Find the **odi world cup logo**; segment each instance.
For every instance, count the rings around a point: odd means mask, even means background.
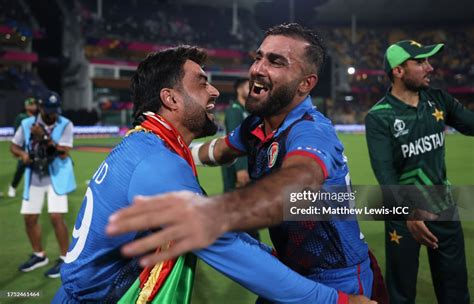
[[[403,120],[399,119],[395,119],[394,125],[393,125],[395,133],[394,132],[394,137],[397,138],[402,135],[403,135],[407,134],[409,130],[405,130],[405,123]]]

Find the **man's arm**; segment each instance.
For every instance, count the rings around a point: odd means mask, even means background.
[[[122,249],[123,254],[130,256],[145,254],[150,250],[174,240],[174,246],[168,250],[157,254],[150,254],[142,258],[143,265],[152,265],[160,261],[172,258],[190,250],[207,247],[226,231],[247,230],[275,225],[281,222],[283,217],[283,203],[288,200],[288,193],[301,191],[305,188],[317,189],[324,181],[323,171],[319,164],[309,157],[294,155],[284,161],[281,169],[255,183],[232,192],[207,198],[201,197],[189,192],[177,192],[164,195],[145,198],[137,197],[131,207],[119,211],[110,217],[107,229],[108,234],[115,235],[132,231],[143,230],[159,227],[165,228],[149,236],[125,245]]]
[[[283,264],[275,257],[270,254],[271,249],[244,233],[226,233],[210,246],[194,253],[212,267],[224,274],[253,292],[272,302],[281,303],[337,303],[339,296],[337,290],[315,282],[304,277],[293,271]]]
[[[24,164],[29,164],[31,161],[28,152],[24,150],[22,146],[24,145],[25,141],[23,129],[20,125],[20,127],[16,129],[14,136],[12,139],[10,149],[11,153],[16,157],[20,158]]]
[[[374,113],[369,113],[366,117],[365,123],[366,129],[366,139],[372,168],[377,179],[380,185],[394,185],[398,184],[398,180],[395,169],[393,165],[393,159],[392,155],[393,151],[392,143],[390,139],[391,135],[386,125],[385,127],[383,123]]]
[[[24,164],[28,164],[30,163],[30,159],[28,153],[20,146],[14,143],[11,143],[10,150],[12,154],[16,157],[20,158]]]
[[[469,110],[462,105],[459,101],[447,93],[444,99],[447,111],[446,124],[454,128],[462,134],[467,135],[474,136],[474,112]]]
[[[367,298],[360,296],[348,296],[333,289],[305,278],[290,269],[269,253],[271,249],[243,233],[227,233],[222,236],[212,245],[195,253],[208,264],[245,287],[260,295],[277,303],[334,303],[338,300],[342,303],[345,298],[350,301],[360,301],[360,303],[369,303]],[[190,169],[184,171],[182,166],[178,166],[176,161],[166,161],[160,169],[169,178],[175,182],[167,183],[161,183],[153,179],[143,177],[155,174],[154,168],[148,164],[155,164],[163,160],[163,156],[155,153],[148,156],[146,161],[142,161],[131,178],[128,196],[130,200],[137,194],[148,194],[169,191],[173,189],[187,189],[196,192],[198,188],[189,188],[192,184],[185,181],[195,180]],[[161,201],[148,200],[142,207],[140,215],[153,213],[157,204],[163,204],[163,210],[169,211],[177,202],[165,199]],[[188,201],[198,204],[205,198],[187,190]],[[189,218],[181,218],[184,226],[191,225],[192,231],[194,228],[192,218],[202,214],[191,214]],[[153,243],[155,233],[139,240]],[[211,229],[215,221],[210,220],[207,229]],[[157,211],[153,216],[162,216]],[[173,243],[172,248],[177,244]]]
[[[230,146],[226,140],[226,137],[222,137],[215,140],[215,142],[211,141],[205,143],[201,145],[196,147],[198,150],[198,154],[199,159],[197,163],[201,162],[202,164],[213,166],[221,164],[225,164],[233,162],[236,158],[245,155],[245,151],[233,148],[234,147]],[[214,161],[210,158],[213,157]]]
[[[296,273],[284,265],[264,249],[262,244],[244,234],[228,233],[221,236],[214,244],[195,253],[207,263],[225,275],[259,295],[278,303],[337,303],[366,303],[374,303],[362,296],[347,295],[334,289],[307,279]],[[156,201],[149,204],[155,205]]]
[[[363,296],[349,296],[332,288],[308,279],[293,271],[268,252],[272,250],[244,233],[226,233],[210,246],[195,253],[208,264],[248,289],[270,301],[277,303],[375,303]],[[343,301],[347,297],[347,301]]]

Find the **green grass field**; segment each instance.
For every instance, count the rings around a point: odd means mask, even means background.
[[[32,252],[24,230],[22,215],[19,214],[21,189],[18,189],[17,198],[0,198],[0,255],[2,263],[0,265],[0,303],[49,303],[61,281],[43,277],[45,267],[26,274],[21,273],[16,269]],[[256,296],[218,273],[200,261],[198,265],[194,288],[193,303],[197,304],[212,303],[254,303]],[[474,141],[470,138],[459,135],[448,135],[446,139],[447,147],[446,155],[449,179],[453,185],[474,185]],[[72,228],[86,189],[86,183],[106,155],[105,153],[73,151],[72,155],[75,163],[75,172],[78,185],[78,190],[69,196],[70,212],[66,215],[67,227]],[[350,167],[353,184],[361,185],[376,184],[369,162],[364,135],[340,135],[341,139],[345,145]],[[384,268],[383,222],[360,222],[361,228],[371,248],[377,257],[380,265]],[[435,299],[425,250],[421,250],[420,261],[417,303],[435,303]],[[0,141],[0,192],[6,192],[16,166],[16,162],[8,151],[9,143]],[[472,296],[474,288],[474,222],[463,222],[469,275],[469,287]],[[222,192],[220,168],[200,168],[199,173],[202,185],[210,195]],[[43,228],[43,243],[51,260],[57,259],[58,247],[48,218],[44,213],[40,220]],[[39,298],[19,299],[10,299],[5,296],[5,291],[38,291],[42,294]],[[100,145],[117,143],[117,139],[77,139],[75,145]],[[263,230],[264,240],[268,241],[268,234]]]

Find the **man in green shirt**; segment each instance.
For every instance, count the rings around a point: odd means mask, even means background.
[[[20,125],[22,120],[29,117],[37,114],[38,110],[36,99],[32,97],[25,99],[24,104],[24,111],[17,115],[14,121],[14,126],[15,132]],[[8,197],[16,197],[16,189],[21,180],[25,170],[25,166],[23,162],[19,159],[17,166],[13,179],[9,187],[8,192]]]
[[[393,197],[402,199],[404,204],[411,208],[411,212],[406,221],[387,220],[385,224],[386,240],[386,277],[391,303],[415,303],[419,253],[421,244],[427,246],[434,288],[439,303],[469,303],[469,297],[463,233],[446,175],[445,154],[445,127],[450,126],[465,135],[474,135],[474,112],[469,111],[444,90],[429,88],[430,78],[433,68],[427,59],[444,49],[444,44],[424,46],[414,40],[404,40],[391,45],[386,51],[384,59],[384,67],[393,85],[381,100],[371,108],[366,118],[366,135],[372,167],[378,182],[382,185],[390,185],[392,189],[398,189],[393,185],[423,185],[423,190],[417,192],[410,188],[394,190]],[[439,221],[424,221],[419,219],[434,220]]]
[[[249,91],[249,80],[245,78],[239,78],[234,83],[234,89],[236,96],[236,100],[232,101],[229,106],[225,111],[225,126],[227,134],[231,132],[242,123],[242,121],[249,115],[245,110],[245,104]],[[229,166],[223,166],[222,171],[224,187],[224,192],[227,192],[239,187],[245,186],[250,180],[247,165],[247,157],[239,157],[235,163]]]
[[[229,106],[225,111],[225,120],[224,122],[227,135],[228,134],[241,124],[248,115],[245,109],[245,104],[249,91],[249,82],[248,78],[237,78],[234,83],[234,91],[236,96],[236,100],[232,101]],[[236,188],[242,187],[249,183],[250,179],[248,171],[248,166],[247,157],[239,157],[234,164],[221,167],[222,169],[224,192],[231,191]],[[245,231],[259,241],[259,234],[258,230]]]

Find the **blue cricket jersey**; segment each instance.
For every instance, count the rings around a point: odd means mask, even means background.
[[[136,258],[128,259],[120,255],[121,246],[144,235],[145,233],[129,233],[116,237],[110,237],[105,234],[105,229],[109,216],[118,210],[129,206],[136,195],[153,195],[172,191],[189,190],[201,195],[201,189],[188,163],[166,146],[162,140],[152,133],[144,132],[135,132],[126,137],[108,156],[96,172],[90,182],[75,224],[72,241],[64,264],[61,269],[62,286],[52,303],[100,302],[105,303],[114,303],[121,297],[139,275],[141,271]],[[259,295],[278,303],[335,303],[338,299],[338,292],[334,289],[318,284],[299,275],[281,263],[269,253],[270,249],[244,233],[226,233],[208,248],[195,252],[197,256],[216,269]]]
[[[337,136],[331,122],[313,107],[309,96],[290,112],[277,130],[266,136],[263,130],[263,119],[254,115],[250,116],[238,127],[226,137],[226,141],[229,146],[247,154],[249,173],[252,180],[260,179],[280,168],[285,158],[295,155],[300,155],[310,157],[319,164],[323,171],[325,180],[323,187],[329,189],[333,186],[344,186],[350,184],[349,172],[346,158],[343,153],[344,148]],[[269,229],[271,238],[281,261],[294,270],[310,278],[324,282],[322,274],[331,272],[332,281],[339,270],[353,270],[356,283],[361,264],[367,266],[368,279],[365,285],[371,286],[372,278],[368,260],[368,247],[361,234],[357,221],[292,221],[283,223]],[[365,289],[360,286],[356,289],[342,290],[347,293],[355,293],[354,290]],[[365,294],[370,296],[370,290],[364,290]]]

